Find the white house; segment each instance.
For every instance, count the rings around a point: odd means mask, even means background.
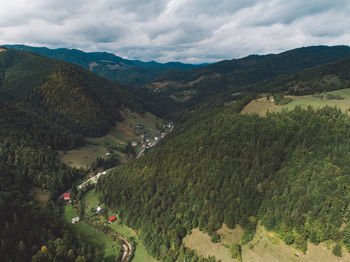
[[[97,208],[97,212],[100,212],[102,209],[99,205]]]
[[[72,224],[78,223],[80,221],[80,217],[74,217],[76,218],[72,218]]]

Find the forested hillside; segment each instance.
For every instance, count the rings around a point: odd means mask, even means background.
[[[100,252],[94,247],[88,245],[84,239],[77,239],[66,225],[60,220],[60,216],[56,213],[54,204],[59,194],[70,188],[72,183],[84,174],[83,172],[70,168],[59,162],[57,154],[53,149],[67,149],[83,144],[83,138],[74,135],[69,131],[35,115],[17,108],[0,100],[0,227],[0,253],[1,261],[7,262],[14,261],[32,261],[36,262],[43,261],[100,261]],[[50,199],[45,209],[41,208],[32,195],[32,186],[37,186],[49,190],[51,194]]]
[[[188,70],[198,67],[200,65],[185,64],[177,62],[159,63],[153,61],[149,62],[144,62],[137,60],[132,60],[124,59],[113,54],[105,52],[94,52],[88,53],[80,50],[63,48],[57,49],[51,49],[43,47],[36,47],[21,45],[7,45],[7,47],[19,50],[25,50],[40,54],[49,57],[65,61],[79,65],[101,76],[116,82],[135,86],[139,86],[150,82],[164,73],[168,72]]]
[[[143,108],[138,99],[135,99],[124,90],[123,87],[100,77],[77,66],[24,51],[8,50],[0,53],[0,93],[3,99],[11,103],[24,108],[29,111],[37,114],[46,119],[54,122],[68,129],[74,133],[92,137],[104,135],[116,121],[121,121],[122,119],[120,112],[124,107],[139,112],[143,112]]]
[[[349,88],[350,86],[350,58],[346,58],[346,59],[332,63],[311,68],[295,74],[281,76],[255,84],[248,88],[249,90],[257,92],[272,92],[270,93],[286,92],[293,95],[301,95],[318,93],[332,91],[340,89]]]
[[[140,232],[149,252],[157,258],[166,261],[177,261],[190,260],[192,253],[184,248],[182,240],[191,229],[198,227],[212,235],[224,223],[232,229],[238,223],[246,230],[242,242],[247,243],[253,236],[257,222],[261,220],[265,227],[276,232],[287,244],[292,245],[303,252],[307,249],[307,240],[317,244],[326,240],[331,240],[345,246],[350,252],[349,222],[350,171],[348,165],[350,142],[350,118],[335,108],[326,108],[318,110],[297,108],[293,111],[274,114],[269,114],[265,117],[237,114],[242,105],[235,104],[199,121],[187,122],[186,127],[175,133],[164,143],[137,161],[133,161],[100,180],[97,189],[101,199],[119,214],[123,221]]]
[[[213,101],[212,96],[218,96],[218,94],[222,94],[218,99],[223,100],[228,99],[232,93],[246,91],[248,86],[280,75],[291,74],[316,66],[341,60],[350,55],[350,48],[346,46],[337,46],[333,47],[321,46],[313,46],[315,47],[300,48],[274,55],[274,54],[261,56],[257,55],[253,55],[243,58],[223,61],[199,68],[184,72],[166,74],[147,86],[155,92],[162,92],[177,101],[183,103],[187,106],[193,106],[208,101]]]

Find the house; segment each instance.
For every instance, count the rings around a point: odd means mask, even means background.
[[[63,194],[63,198],[66,202],[67,201],[71,200],[70,195],[70,193],[65,193]]]
[[[114,216],[112,216],[108,218],[108,221],[111,223],[116,220],[116,217]]]
[[[137,146],[137,142],[136,141],[132,141],[132,146]]]
[[[72,218],[72,224],[78,223],[80,221],[80,217],[74,217],[76,218]]]
[[[157,141],[158,141],[159,138],[158,137],[154,137],[154,140]]]
[[[112,153],[109,152],[105,153],[105,156],[111,156],[111,154]]]
[[[146,147],[146,144],[144,143],[142,143],[142,147]]]
[[[100,212],[102,209],[99,205],[97,208],[97,212]]]

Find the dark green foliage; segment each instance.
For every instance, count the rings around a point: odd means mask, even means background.
[[[348,218],[349,191],[350,185],[348,162],[350,155],[350,118],[337,109],[327,108],[319,110],[297,108],[293,111],[276,114],[269,114],[263,118],[253,115],[236,115],[239,103],[178,127],[168,138],[167,141],[139,160],[132,162],[116,171],[114,175],[105,176],[96,188],[103,201],[122,215],[122,219],[132,227],[141,230],[147,249],[158,258],[163,259],[159,246],[154,244],[161,239],[165,244],[167,252],[172,252],[181,246],[182,235],[178,231],[178,225],[183,225],[188,231],[197,226],[212,235],[226,221],[239,224],[245,228],[244,243],[252,239],[258,219],[270,229],[279,233],[286,242],[305,252],[308,238],[316,243],[329,239],[349,241],[340,230],[343,220]]]
[[[233,243],[230,248],[231,254],[232,257],[237,259],[238,261],[242,261],[242,255],[241,257],[242,250],[241,245],[236,243]]]
[[[339,257],[343,256],[342,255],[342,248],[340,244],[338,243],[333,247],[332,252],[333,254]]]
[[[350,71],[350,58],[345,58],[345,59],[331,63],[314,67],[295,74],[284,75],[255,84],[249,87],[249,90],[257,92],[286,92],[293,95],[300,95],[321,93],[350,87],[350,81],[349,77]],[[336,99],[340,100],[344,98],[330,94],[326,95],[320,95],[320,99]]]
[[[216,243],[220,242],[220,235],[218,233],[214,232],[211,237],[211,241],[214,243]]]
[[[10,103],[20,105],[27,110],[59,125],[64,127],[74,133],[86,136],[100,136],[106,133],[115,122],[123,119],[120,112],[125,107],[138,112],[143,112],[142,105],[136,100],[132,99],[130,95],[126,93],[123,87],[100,77],[77,66],[62,62],[24,51],[8,50],[0,53],[0,71],[4,73],[0,76],[0,90],[3,99]]]

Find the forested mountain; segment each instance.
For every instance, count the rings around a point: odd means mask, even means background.
[[[142,113],[143,109],[141,102],[137,99],[128,94],[125,87],[116,84],[79,67],[65,62],[52,59],[39,55],[25,51],[18,51],[9,49],[0,53],[0,91],[1,97],[10,103],[17,105],[46,119],[54,122],[68,129],[74,133],[86,136],[100,136],[107,132],[110,127],[117,121],[122,121],[121,110],[127,108]]]
[[[255,92],[272,92],[270,93],[286,92],[289,94],[294,94],[298,95],[311,94],[336,90],[350,87],[350,58],[348,57],[340,61],[318,66],[301,71],[301,72],[289,75],[284,75],[252,85],[248,89]]]
[[[223,222],[232,229],[237,223],[246,229],[242,242],[247,243],[253,236],[257,221],[261,220],[263,225],[270,230],[274,230],[287,243],[304,252],[307,248],[307,241],[317,244],[328,239],[343,244],[350,252],[349,223],[350,170],[348,164],[350,153],[350,118],[339,110],[334,108],[326,108],[318,110],[297,108],[293,111],[269,114],[265,117],[237,114],[245,102],[228,106],[209,116],[202,116],[201,121],[189,121],[172,134],[165,142],[142,158],[121,167],[99,181],[97,189],[101,199],[119,214],[124,222],[140,232],[149,252],[157,258],[166,261],[177,261],[190,260],[192,256],[190,251],[183,248],[182,239],[190,230],[197,227],[211,234],[221,227]]]
[[[213,102],[213,95],[224,101],[225,99],[229,100],[232,93],[246,91],[248,86],[258,82],[276,77],[280,75],[290,74],[302,71],[302,70],[323,64],[334,62],[345,58],[350,55],[350,47],[346,46],[337,46],[333,47],[321,46],[300,48],[278,54],[262,55],[253,55],[243,58],[223,61],[199,68],[184,72],[172,73],[166,74],[160,77],[155,81],[147,86],[155,92],[160,92],[165,94],[177,101],[181,102],[190,107],[208,101]]]
[[[36,47],[21,45],[5,45],[7,47],[19,50],[25,50],[40,54],[49,57],[65,61],[79,65],[99,75],[115,82],[138,86],[148,83],[163,74],[170,71],[181,71],[188,70],[201,66],[199,65],[185,64],[177,62],[159,63],[152,61],[148,62],[144,62],[137,60],[127,60],[110,53],[104,52],[92,52],[88,53],[80,50],[63,48],[57,49],[51,49],[43,47]]]

